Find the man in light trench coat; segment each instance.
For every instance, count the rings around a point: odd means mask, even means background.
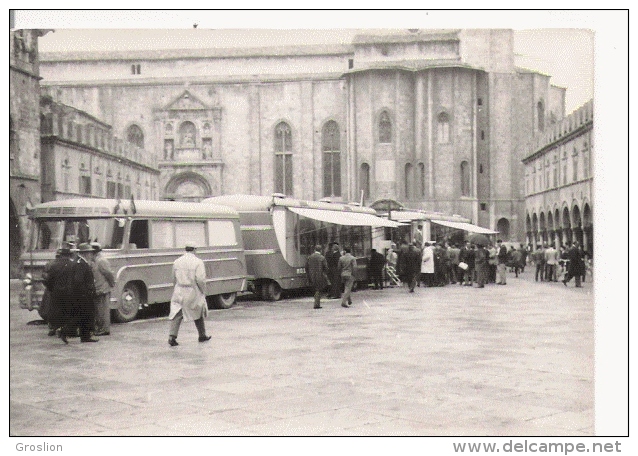
[[[199,335],[199,342],[206,342],[212,338],[206,335],[204,320],[208,313],[205,295],[206,276],[204,262],[194,255],[195,243],[186,243],[185,249],[186,253],[176,260],[173,265],[173,281],[175,286],[171,301],[171,305],[169,317],[171,321],[168,344],[172,346],[177,346],[177,336],[182,320],[194,322]]]

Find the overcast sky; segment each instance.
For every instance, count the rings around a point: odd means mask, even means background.
[[[600,19],[580,12],[554,13],[506,11],[414,11],[410,14],[398,11],[370,12],[332,11],[296,12],[292,11],[104,11],[57,11],[51,10],[25,11],[17,10],[15,15],[17,28],[43,27],[56,29],[39,40],[41,52],[61,51],[154,49],[161,48],[226,47],[297,44],[350,43],[357,28],[474,28],[479,27],[511,28],[515,30],[514,50],[517,64],[552,76],[552,84],[567,88],[566,101],[566,114],[594,97],[594,52],[596,28]],[[160,35],[157,29],[164,29]]]

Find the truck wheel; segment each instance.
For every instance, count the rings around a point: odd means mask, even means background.
[[[218,309],[230,309],[235,302],[236,298],[236,291],[231,293],[221,294],[213,296],[214,307]]]
[[[277,282],[272,281],[262,286],[264,300],[272,301],[279,301],[281,298],[281,288]]]
[[[116,321],[120,323],[126,323],[136,319],[141,303],[141,293],[139,287],[133,283],[127,283],[124,287],[114,316]]]

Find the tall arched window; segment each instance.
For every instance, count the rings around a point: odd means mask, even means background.
[[[425,197],[426,189],[425,191],[426,186],[426,182],[425,167],[424,163],[419,163],[418,165],[419,183],[419,196],[423,198]]]
[[[144,136],[142,131],[140,127],[136,125],[132,125],[128,128],[127,135],[127,142],[132,145],[141,149],[145,148],[144,147]]]
[[[391,143],[392,139],[392,124],[389,115],[387,111],[383,111],[380,116],[379,121],[379,143]]]
[[[323,126],[322,140],[323,164],[324,196],[341,196],[341,191],[340,134],[338,124],[334,121],[329,121]]]
[[[468,161],[462,161],[460,166],[461,176],[461,196],[470,196],[470,169]]]
[[[539,101],[537,104],[538,127],[539,132],[544,130],[545,123],[544,114],[544,105],[542,101]]]
[[[363,191],[364,197],[367,200],[370,196],[370,166],[366,163],[362,163],[360,169],[360,191]]]
[[[293,195],[293,177],[292,154],[292,135],[290,126],[286,122],[281,122],[275,128],[274,142],[275,164],[275,171],[274,175],[275,181],[275,192],[289,195]]]
[[[438,115],[437,120],[437,139],[438,143],[449,143],[449,117],[447,113],[443,112]]]
[[[404,181],[405,185],[405,195],[406,199],[411,199],[412,195],[413,183],[414,178],[413,173],[413,168],[412,164],[408,163],[405,166],[405,177]]]

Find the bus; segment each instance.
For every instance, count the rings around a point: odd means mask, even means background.
[[[121,323],[135,320],[140,310],[153,304],[169,302],[173,291],[172,272],[173,262],[184,253],[185,242],[194,242],[197,247],[197,256],[203,260],[206,268],[206,294],[209,307],[228,308],[232,306],[238,293],[247,290],[246,263],[238,213],[230,207],[193,203],[162,201],[128,201],[86,198],[54,201],[37,205],[27,212],[31,222],[29,243],[21,258],[21,266],[24,276],[24,288],[20,297],[21,307],[30,310],[39,309],[44,292],[42,273],[46,264],[55,258],[56,250],[66,243],[99,242],[116,276],[116,284],[111,294],[111,307],[114,320]]]
[[[359,283],[367,283],[367,264],[370,251],[374,244],[373,231],[378,232],[379,227],[395,227],[401,224],[377,216],[375,209],[352,204],[308,201],[291,198],[280,194],[270,196],[242,195],[227,195],[204,199],[201,203],[230,206],[239,213],[246,258],[249,289],[261,299],[275,302],[282,298],[282,291],[309,288],[305,267],[306,260],[318,243],[325,251],[330,242],[338,242],[341,248],[349,247],[358,261],[354,279]]]

